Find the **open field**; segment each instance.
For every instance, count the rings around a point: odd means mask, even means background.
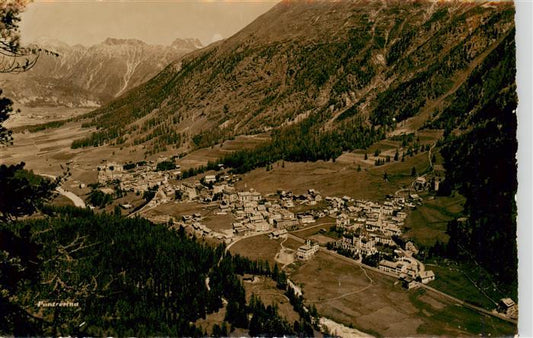
[[[317,243],[322,246],[326,246],[327,244],[331,242],[335,242],[335,239],[332,238],[321,234],[313,234],[315,235],[308,236],[307,239],[309,239]]]
[[[420,143],[423,144],[433,143],[437,141],[438,139],[442,137],[443,133],[443,130],[423,129],[425,130],[421,130],[417,131],[417,135],[420,139]]]
[[[224,230],[229,230],[233,229],[232,224],[235,220],[231,213],[224,215],[218,215],[214,212],[218,211],[218,207],[217,209],[213,210],[209,213],[206,216],[202,222],[204,224],[211,229],[215,231],[220,232]]]
[[[411,293],[409,299],[417,308],[419,312],[417,314],[421,317],[430,314],[430,318],[417,328],[417,333],[423,335],[458,335],[500,336],[511,336],[516,334],[517,328],[512,324],[490,316],[478,314],[477,312],[458,305],[447,302],[442,302],[447,305],[443,308],[435,308],[431,299],[439,299],[439,297],[428,293],[422,288]]]
[[[211,212],[212,207],[208,209],[207,205],[195,202],[178,203],[172,202],[166,202],[168,203],[161,204],[156,207],[146,211],[146,215],[168,215],[177,219],[184,215],[191,215],[194,213],[198,213],[205,217],[212,213]]]
[[[297,262],[291,265],[288,270],[293,281],[301,286],[307,303],[312,303],[316,305],[320,314],[346,325],[353,325],[358,329],[375,335],[394,336],[409,336],[421,334],[438,335],[474,335],[490,333],[497,336],[512,334],[516,329],[512,324],[476,312],[454,304],[450,300],[439,295],[421,290],[405,290],[397,280],[368,270],[364,271],[361,267],[339,259],[325,252],[318,252],[314,258],[306,262]],[[273,263],[272,259],[280,248],[279,240],[270,240],[264,235],[242,240],[231,248],[231,253],[239,253],[253,259],[263,259]],[[465,296],[461,288],[467,286],[463,280],[449,285],[450,288],[458,290],[455,296]],[[287,248],[295,249],[302,244],[290,238],[282,244]],[[434,281],[431,286],[441,289]],[[449,280],[444,276],[443,283]],[[440,278],[440,271],[435,271]]]
[[[423,205],[418,207],[410,212],[405,222],[405,226],[409,229],[405,234],[406,237],[413,239],[416,243],[428,246],[432,246],[438,240],[445,243],[448,241],[448,236],[445,232],[449,221],[459,216],[464,204],[465,200],[461,195],[456,194],[452,197],[437,197],[431,200],[423,195],[424,199]]]
[[[403,336],[423,334],[452,335],[475,335],[479,334],[508,335],[515,332],[513,325],[455,305],[442,296],[422,291],[406,291],[395,280],[361,268],[320,251],[313,260],[306,262],[296,262],[286,267],[293,281],[302,286],[306,302],[315,304],[321,314],[345,325],[353,325],[363,331],[378,335]],[[429,167],[428,152],[377,167],[373,165],[373,154],[369,154],[369,160],[364,161],[364,153],[355,152],[342,155],[337,162],[291,163],[275,163],[271,172],[261,168],[246,174],[236,186],[237,190],[253,188],[264,194],[274,193],[279,189],[302,193],[313,187],[324,196],[349,196],[377,201],[412,183],[411,168],[415,167],[419,174]],[[56,175],[63,173],[68,161],[72,175],[65,184],[69,190],[81,196],[88,194],[88,188],[79,188],[80,183],[94,183],[97,177],[96,166],[106,160],[122,163],[145,159],[142,146],[124,149],[106,146],[97,148],[70,149],[71,140],[88,135],[92,130],[81,129],[78,124],[69,124],[59,128],[41,132],[16,134],[14,146],[0,149],[0,155],[5,163],[26,162],[28,168],[40,173]],[[438,197],[434,200],[424,199],[424,204],[410,214],[405,226],[410,228],[407,235],[419,243],[429,245],[437,239],[446,240],[446,223],[460,212],[464,201],[461,196],[449,197]],[[446,268],[434,267],[438,278],[430,285],[461,299],[477,303],[486,308],[491,308],[492,302],[480,293],[467,278]],[[156,207],[148,212],[150,216],[169,215],[177,218],[184,214],[200,213],[209,227],[218,231],[231,228],[232,215],[215,215],[216,207],[197,203],[171,203]],[[274,265],[276,255],[281,249],[281,240],[269,240],[266,234],[245,239],[233,245],[229,251],[255,259],[263,259]],[[231,151],[263,142],[264,138],[241,137],[212,148],[195,151],[181,159],[183,168],[200,165]],[[245,287],[260,296],[266,304],[273,301],[286,301],[287,309],[279,305],[283,316],[291,317],[292,308],[276,288],[264,281]],[[294,234],[301,238],[309,238],[324,244],[333,239],[317,232],[323,227],[329,229],[328,221],[322,220]],[[386,140],[375,146],[382,150],[382,156],[396,150],[395,143]],[[296,250],[302,244],[289,237],[282,245],[286,248]],[[433,141],[435,135],[420,135],[422,143]],[[212,316],[217,322],[224,315],[222,311]],[[69,203],[58,198],[58,203]],[[204,325],[212,326],[208,319]],[[386,171],[389,179],[383,179]]]
[[[14,145],[0,149],[0,154],[4,162],[9,164],[18,163],[22,161],[26,162],[29,169],[33,169],[39,172],[45,172],[49,174],[56,175],[61,174],[63,170],[60,168],[60,164],[64,165],[69,161],[75,158],[78,152],[70,149],[71,140],[87,133],[78,126],[72,125],[68,128],[64,128],[35,133],[24,133],[14,134]]]
[[[298,248],[303,244],[289,237],[284,243],[283,242],[284,247],[294,250],[298,249]]]
[[[306,239],[312,236],[319,234],[320,231],[323,227],[327,231],[330,227],[335,225],[335,220],[329,217],[325,217],[305,228],[300,229],[290,233],[292,234],[303,239]]]
[[[207,315],[206,318],[197,320],[194,325],[203,330],[205,330],[208,334],[212,334],[212,329],[214,324],[216,324],[220,325],[224,320],[226,313],[226,308],[224,305],[220,310],[214,313],[210,314]],[[228,331],[229,329],[230,324],[227,323],[228,327]]]
[[[397,140],[389,139],[384,139],[375,143],[366,149],[359,149],[352,152],[342,154],[342,155],[337,158],[337,162],[344,163],[349,163],[357,165],[361,165],[362,168],[374,166],[374,161],[379,158],[385,160],[388,155],[392,161],[397,150],[398,150],[400,159],[403,152],[407,153],[408,147],[402,147],[402,142]],[[423,130],[417,132],[413,140],[419,139],[421,145],[433,145],[442,135],[442,130]],[[379,151],[379,155],[374,157],[376,150]],[[367,154],[367,160],[363,159],[365,154]]]
[[[184,169],[188,169],[206,165],[208,161],[215,161],[228,154],[237,150],[250,149],[255,147],[268,140],[269,140],[269,136],[265,135],[254,135],[250,136],[242,135],[244,136],[239,136],[232,140],[225,141],[224,143],[207,148],[199,149],[191,152],[176,162]]]
[[[358,171],[355,164],[319,161],[315,162],[285,162],[283,167],[280,162],[273,164],[272,169],[268,172],[262,167],[243,175],[243,180],[236,184],[236,189],[242,189],[252,187],[263,194],[274,193],[278,190],[289,190],[298,194],[304,193],[311,188],[316,189],[325,196],[342,196],[347,195],[357,199],[382,200],[387,194],[391,194],[403,187],[410,185],[413,179],[410,175],[412,167],[416,167],[417,172],[421,173],[429,167],[427,151],[411,157],[406,157],[405,162],[400,161],[387,163],[382,166],[377,167],[373,165]],[[384,179],[384,172],[387,172],[388,180]]]
[[[352,325],[361,330],[372,334],[388,336],[411,336],[420,334],[437,335],[474,335],[490,333],[497,336],[513,334],[516,329],[512,324],[457,306],[441,296],[428,293],[423,290],[406,290],[394,279],[368,271],[365,273],[360,267],[338,259],[323,252],[319,252],[314,259],[302,265],[291,275],[291,279],[302,287],[306,301],[315,304],[320,314],[346,325]]]
[[[74,206],[74,203],[68,198],[62,195],[58,195],[58,196],[54,198],[50,201],[52,205],[57,206]]]
[[[275,255],[279,252],[281,248],[280,244],[283,239],[278,239],[276,240],[268,238],[268,235],[259,235],[241,240],[230,248],[230,252],[233,254],[239,254],[247,257],[253,260],[259,260],[268,261],[270,265],[275,265]]]
[[[496,306],[496,302],[505,297],[505,293],[498,290],[495,286],[491,285],[490,276],[486,276],[486,272],[482,273],[471,267],[466,265],[456,265],[452,266],[427,264],[428,268],[432,269],[438,277],[431,285],[434,288],[470,303],[484,308],[488,310],[493,310]]]
[[[37,173],[48,174],[56,176],[64,174],[68,166],[71,175],[66,183],[67,185],[83,183],[86,185],[97,181],[97,173],[96,166],[106,161],[122,163],[129,161],[139,161],[145,158],[140,147],[124,149],[118,147],[104,146],[96,148],[72,149],[70,147],[73,140],[89,135],[94,129],[83,129],[79,123],[70,123],[61,127],[32,133],[24,132],[14,134],[14,144],[7,147],[0,148],[0,157],[5,165],[26,162],[26,168],[33,170]]]
[[[10,129],[15,128],[23,128],[32,125],[44,124],[49,122],[66,120],[89,112],[97,108],[72,108],[59,106],[57,107],[32,107],[16,104],[14,106],[14,110],[20,109],[20,112],[15,112],[10,114],[10,118],[6,121],[5,126]]]

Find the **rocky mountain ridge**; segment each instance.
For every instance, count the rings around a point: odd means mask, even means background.
[[[0,76],[0,87],[18,103],[29,106],[97,107],[152,78],[167,65],[186,54],[203,46],[197,39],[176,39],[170,46],[151,45],[137,39],[119,39],[109,38],[101,43],[88,47],[80,45],[71,46],[63,42],[51,40],[43,40],[36,42],[38,46],[58,53],[59,57],[42,55],[34,68],[23,74],[4,74]]]

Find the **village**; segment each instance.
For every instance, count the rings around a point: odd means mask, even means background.
[[[335,222],[333,228],[338,240],[328,244],[327,248],[358,261],[378,268],[385,273],[392,274],[402,280],[407,288],[417,287],[421,283],[426,284],[435,279],[435,274],[430,270],[426,270],[423,263],[415,258],[418,251],[412,242],[403,243],[400,237],[408,211],[421,203],[422,199],[416,194],[396,196],[387,196],[387,200],[381,203],[364,200],[355,200],[348,196],[338,197],[322,196],[320,192],[314,189],[308,189],[306,194],[298,194],[280,190],[275,194],[264,196],[253,189],[237,192],[234,186],[240,179],[237,175],[233,175],[221,170],[216,174],[206,174],[198,180],[182,180],[179,166],[169,170],[158,170],[161,166],[153,162],[121,165],[116,163],[108,163],[98,167],[98,179],[105,192],[111,188],[105,186],[118,183],[119,189],[139,194],[153,190],[153,198],[135,214],[152,209],[163,203],[186,203],[195,202],[215,207],[215,215],[231,215],[233,221],[230,229],[216,231],[202,222],[204,217],[199,213],[185,214],[178,218],[167,215],[160,215],[151,220],[161,223],[170,223],[190,229],[196,236],[212,238],[230,244],[248,236],[267,233],[271,239],[285,238],[290,232],[321,221],[327,217]],[[295,258],[302,261],[311,259],[321,246],[308,240],[294,254]],[[416,178],[417,190],[424,179]],[[130,209],[132,205],[122,204],[122,209]],[[327,228],[322,228],[321,232],[327,232]],[[163,158],[159,163],[167,160]],[[300,211],[294,212],[297,207]]]
[[[125,164],[109,163],[98,166],[98,184],[103,192],[110,193],[115,189],[140,195],[150,191],[154,194],[148,202],[136,211],[131,204],[120,204],[121,208],[128,211],[130,216],[141,215],[154,222],[170,224],[175,228],[183,227],[198,237],[209,238],[231,245],[241,240],[252,236],[265,235],[274,240],[287,237],[294,231],[319,226],[321,233],[326,233],[335,238],[324,246],[307,238],[297,250],[283,252],[290,255],[289,262],[296,261],[304,262],[312,259],[320,249],[334,251],[357,262],[377,269],[383,273],[397,278],[406,289],[418,288],[435,280],[436,276],[432,270],[427,270],[422,262],[416,258],[419,251],[413,242],[402,240],[404,224],[410,210],[422,204],[423,200],[417,193],[429,189],[438,190],[439,178],[428,179],[422,176],[415,177],[410,188],[394,195],[387,195],[385,201],[377,202],[360,199],[356,200],[348,196],[324,196],[312,187],[302,194],[279,190],[275,193],[264,196],[252,188],[238,192],[234,186],[242,178],[228,172],[220,164],[215,174],[203,174],[199,179],[193,178],[184,179],[179,165],[165,166],[173,161],[163,158],[156,162],[152,161]],[[169,215],[148,215],[144,213],[166,203],[184,204],[189,203],[198,203],[212,209],[215,216],[230,216],[232,221],[230,229],[216,230],[207,225],[201,213],[195,212],[174,217]],[[494,312],[512,318],[517,316],[517,305],[510,298],[501,299]],[[333,224],[328,231],[326,224]]]

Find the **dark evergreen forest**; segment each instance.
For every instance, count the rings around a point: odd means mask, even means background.
[[[516,205],[514,196],[517,190],[517,168],[516,153],[518,144],[516,137],[517,119],[516,112],[517,102],[515,78],[516,71],[514,33],[514,29],[509,35],[484,61],[471,75],[465,83],[454,95],[452,104],[443,112],[435,124],[436,128],[445,128],[446,137],[442,142],[442,152],[446,174],[446,180],[467,199],[464,213],[467,219],[463,221],[454,220],[447,226],[450,239],[446,254],[457,259],[474,259],[496,276],[499,281],[509,289],[512,294],[516,294],[517,279]],[[464,130],[460,133],[451,133],[453,129]]]
[[[114,335],[125,336],[167,335],[172,336],[205,336],[206,332],[193,325],[196,320],[219,310],[223,305],[223,299],[227,302],[225,324],[229,332],[237,327],[247,329],[255,335],[312,335],[316,321],[303,307],[302,299],[293,296],[292,302],[302,315],[301,321],[289,323],[281,317],[275,304],[264,304],[255,295],[250,302],[246,301],[244,289],[239,275],[250,273],[274,279],[281,290],[287,290],[286,274],[264,262],[258,262],[225,253],[225,246],[211,247],[201,243],[186,233],[184,229],[170,230],[165,226],[153,224],[144,219],[102,214],[95,214],[91,211],[69,207],[59,208],[46,207],[46,216],[1,226],[2,245],[18,246],[8,248],[11,255],[11,265],[2,266],[2,277],[8,291],[16,295],[17,301],[11,305],[19,309],[6,314],[5,321],[0,328],[1,333],[20,335],[69,335],[80,334],[94,336]],[[71,302],[76,306],[39,306],[39,302]]]

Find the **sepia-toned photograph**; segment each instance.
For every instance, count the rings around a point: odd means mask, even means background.
[[[527,307],[531,301],[530,259],[521,254],[531,237],[530,200],[516,192],[531,189],[531,111],[524,105],[533,95],[520,79],[531,81],[530,57],[516,52],[525,45],[531,51],[531,32],[517,32],[517,18],[531,7],[520,1],[435,0],[0,0],[0,336],[169,337],[508,337],[533,335]]]

